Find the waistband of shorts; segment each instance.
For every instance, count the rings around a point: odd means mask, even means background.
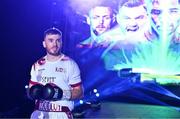
[[[43,111],[48,112],[70,112],[70,110],[67,106],[63,106],[56,104],[45,101],[40,101],[38,100],[35,105],[35,110]]]

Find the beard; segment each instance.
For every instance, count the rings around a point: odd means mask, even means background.
[[[58,56],[59,55],[61,51],[60,52],[59,48],[54,49],[53,47],[52,49],[48,49],[46,50],[48,54],[49,54],[53,56]]]
[[[96,36],[100,35],[110,29],[111,28],[106,27],[103,25],[98,25],[93,31],[93,32]]]

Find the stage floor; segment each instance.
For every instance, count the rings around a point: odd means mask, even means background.
[[[180,119],[180,111],[176,110],[179,109],[174,107],[170,107],[155,105],[137,104],[124,103],[116,102],[102,102],[101,105],[101,109],[96,111],[91,109],[87,110],[85,115],[85,119],[93,118],[100,119],[115,119],[113,118],[120,119]]]

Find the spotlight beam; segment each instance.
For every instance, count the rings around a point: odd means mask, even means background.
[[[141,78],[162,78],[175,79],[179,79],[180,81],[180,76],[176,75],[168,75],[154,74],[150,74],[142,73],[141,76]]]

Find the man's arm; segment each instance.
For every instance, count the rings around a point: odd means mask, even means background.
[[[83,97],[83,93],[84,91],[82,85],[78,85],[80,86],[73,87],[71,91],[71,98],[70,99],[72,100],[79,99]]]

